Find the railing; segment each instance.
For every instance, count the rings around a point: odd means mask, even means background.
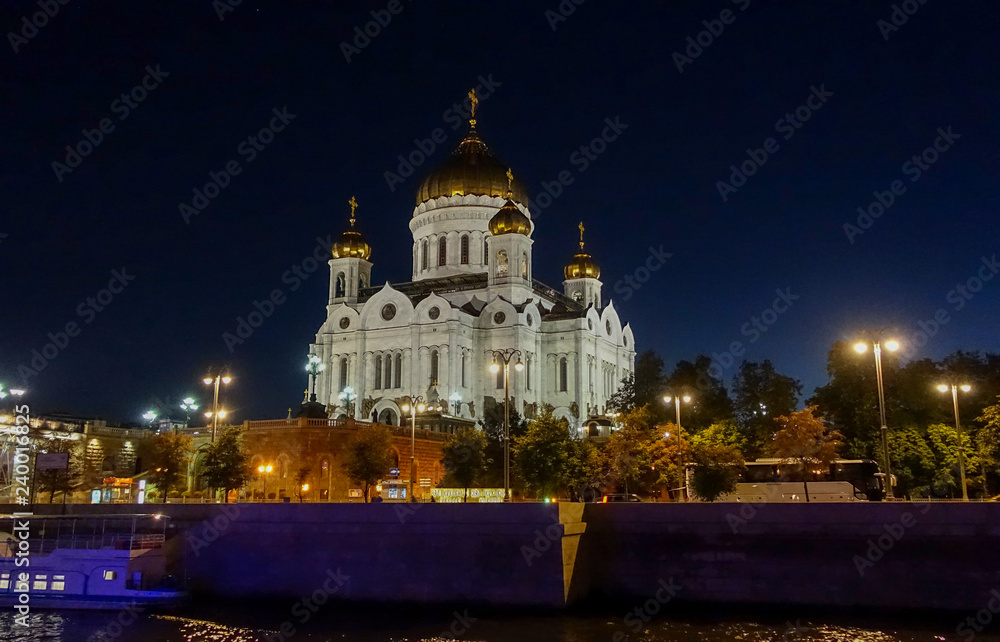
[[[29,538],[30,553],[38,555],[49,553],[57,549],[97,550],[104,549],[127,550],[146,550],[162,547],[166,537],[162,534],[96,533],[88,535],[62,535],[50,538],[40,536]],[[0,557],[10,557],[14,556],[15,547],[8,542],[0,542]]]

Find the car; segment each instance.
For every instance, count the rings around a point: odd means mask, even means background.
[[[635,494],[614,493],[616,494],[608,494],[603,496],[600,503],[634,502],[642,502],[642,500]]]

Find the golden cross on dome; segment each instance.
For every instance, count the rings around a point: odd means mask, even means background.
[[[513,176],[512,169],[508,168],[506,175],[508,179],[508,192],[512,194],[512,186]]]
[[[471,109],[470,126],[474,128],[476,124],[476,117],[475,119],[477,105],[480,101],[476,94],[475,88],[473,88],[467,95],[470,100],[471,105]]]
[[[358,204],[354,196],[352,194],[352,198],[348,202],[351,207],[350,222],[353,228],[355,221],[355,211],[358,205]]]
[[[582,251],[584,247],[583,234],[585,230],[584,224],[581,221],[578,226],[578,228],[580,231],[580,240],[579,242],[581,251]]]

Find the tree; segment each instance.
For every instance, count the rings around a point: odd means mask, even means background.
[[[692,443],[690,433],[672,422],[656,426],[654,434],[657,438],[649,445],[653,461],[651,468],[658,474],[657,483],[667,489],[668,493],[672,490],[676,491],[675,497],[677,501],[685,501],[684,492],[686,485],[686,472],[688,464],[692,463],[691,447]]]
[[[810,502],[807,481],[811,470],[816,467],[828,468],[831,462],[838,457],[838,453],[841,443],[842,435],[836,431],[829,431],[815,414],[816,406],[811,406],[801,411],[774,419],[780,428],[775,435],[771,448],[774,455],[784,461],[798,464],[803,480],[806,501]]]
[[[370,488],[386,475],[393,463],[392,454],[392,437],[388,428],[380,424],[372,424],[371,426],[357,430],[346,450],[345,459],[342,463],[345,472],[352,481],[363,485],[365,503],[369,502],[369,494]]]
[[[214,443],[206,446],[204,450],[205,455],[202,465],[202,477],[210,488],[218,488],[223,490],[223,501],[228,504],[228,491],[241,488],[253,478],[249,455],[242,448],[241,442],[242,432],[241,428],[233,426],[223,430]]]
[[[627,375],[622,380],[618,390],[610,399],[608,405],[610,410],[624,414],[649,404],[649,409],[654,418],[654,423],[666,420],[667,409],[663,406],[662,399],[666,379],[663,371],[665,362],[653,351],[649,350],[639,354],[636,358],[634,372]]]
[[[567,486],[571,459],[574,450],[569,431],[569,423],[564,419],[556,419],[550,411],[545,411],[542,416],[529,423],[526,433],[514,440],[512,451],[515,457],[515,465],[527,489],[535,491],[536,496],[553,496]]]
[[[680,361],[667,379],[663,390],[678,396],[689,393],[693,398],[690,404],[685,404],[682,411],[682,425],[692,432],[697,432],[716,422],[733,417],[733,407],[727,391],[721,379],[713,375],[712,359],[700,354],[694,362]],[[663,404],[661,391],[658,401]]]
[[[623,486],[627,494],[631,484],[633,492],[656,482],[652,464],[654,460],[653,445],[659,434],[653,423],[653,418],[647,406],[643,406],[621,416],[621,429],[613,432],[605,447],[607,462],[609,483]]]
[[[573,447],[567,471],[567,484],[570,488],[571,498],[589,501],[595,498],[607,484],[610,477],[610,471],[608,459],[603,450],[596,445],[593,441],[581,439],[574,439],[570,441]]]
[[[984,484],[988,488],[984,488],[984,494],[989,494],[985,467],[990,466],[994,471],[1000,459],[1000,396],[998,396],[995,404],[985,407],[976,421],[980,428],[976,435],[977,449],[980,453],[981,463],[984,467]]]
[[[61,492],[64,496],[70,492],[79,484],[83,471],[83,448],[71,440],[57,439],[48,443],[42,452],[52,454],[65,454],[67,458],[67,467],[58,469],[42,469],[38,468],[36,459],[35,474],[35,479],[38,490],[49,493],[49,504],[53,503],[55,492]]]
[[[750,451],[748,441],[744,434],[738,427],[736,420],[730,419],[714,423],[708,427],[690,438],[692,449],[701,446],[725,446],[734,448],[744,454]]]
[[[711,502],[715,501],[721,496],[735,491],[740,472],[744,467],[744,456],[739,450],[732,446],[721,444],[703,443],[692,448],[692,457],[695,465],[693,470],[691,483],[694,493],[703,500]]]
[[[491,487],[502,487],[504,476],[504,404],[489,401],[484,405],[483,416],[480,422],[486,440],[485,457],[485,469],[481,478],[484,485]],[[528,423],[511,403],[510,416],[510,443],[526,432]]]
[[[142,459],[146,463],[148,479],[157,486],[165,503],[170,489],[186,478],[186,472],[192,449],[192,437],[177,432],[169,431],[156,434],[145,441],[144,450],[145,454]]]
[[[934,475],[931,485],[931,496],[962,497],[959,463],[959,436],[953,424],[932,424],[927,431],[927,442],[935,457]],[[973,447],[968,433],[962,431],[962,444],[966,477],[970,491],[981,483],[978,472],[980,466],[979,455]]]
[[[870,354],[860,355],[847,342],[835,342],[828,356],[827,371],[831,380],[822,387],[816,388],[813,396],[806,403],[817,408],[843,436],[845,454],[850,457],[871,458],[876,455],[876,445],[879,439],[880,418],[879,414],[875,363]],[[887,388],[894,380],[896,358],[893,352],[883,351],[883,371],[885,375]]]
[[[485,469],[485,461],[486,437],[482,431],[473,427],[462,427],[449,437],[442,450],[442,460],[446,473],[446,483],[450,484],[454,483],[465,489],[464,502],[468,500],[468,490],[482,474]]]
[[[312,470],[310,465],[302,465],[295,474],[296,490],[300,503],[303,503],[303,487]]]
[[[749,458],[756,458],[773,436],[774,425],[773,417],[787,415],[796,410],[802,387],[798,381],[792,378],[778,373],[768,359],[760,363],[743,361],[733,381],[734,407],[736,422],[746,441],[745,455]]]

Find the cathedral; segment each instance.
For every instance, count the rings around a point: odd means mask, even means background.
[[[351,197],[349,226],[332,247],[327,315],[309,350],[325,366],[316,378],[314,393],[329,415],[403,426],[410,415],[402,407],[418,395],[442,417],[444,426],[477,421],[486,405],[504,401],[504,367],[492,373],[496,350],[510,352],[509,389],[513,407],[530,419],[548,408],[578,431],[589,425],[595,437],[598,424],[607,430],[607,403],[622,379],[633,370],[636,353],[632,329],[621,321],[612,303],[603,300],[599,266],[586,250],[581,222],[579,248],[573,255],[569,243],[561,293],[533,278],[532,244],[533,225],[525,188],[492,152],[476,131],[476,99],[473,93],[468,133],[453,153],[421,182],[409,225],[412,236],[412,280],[373,285],[372,246],[357,227],[356,200]]]

